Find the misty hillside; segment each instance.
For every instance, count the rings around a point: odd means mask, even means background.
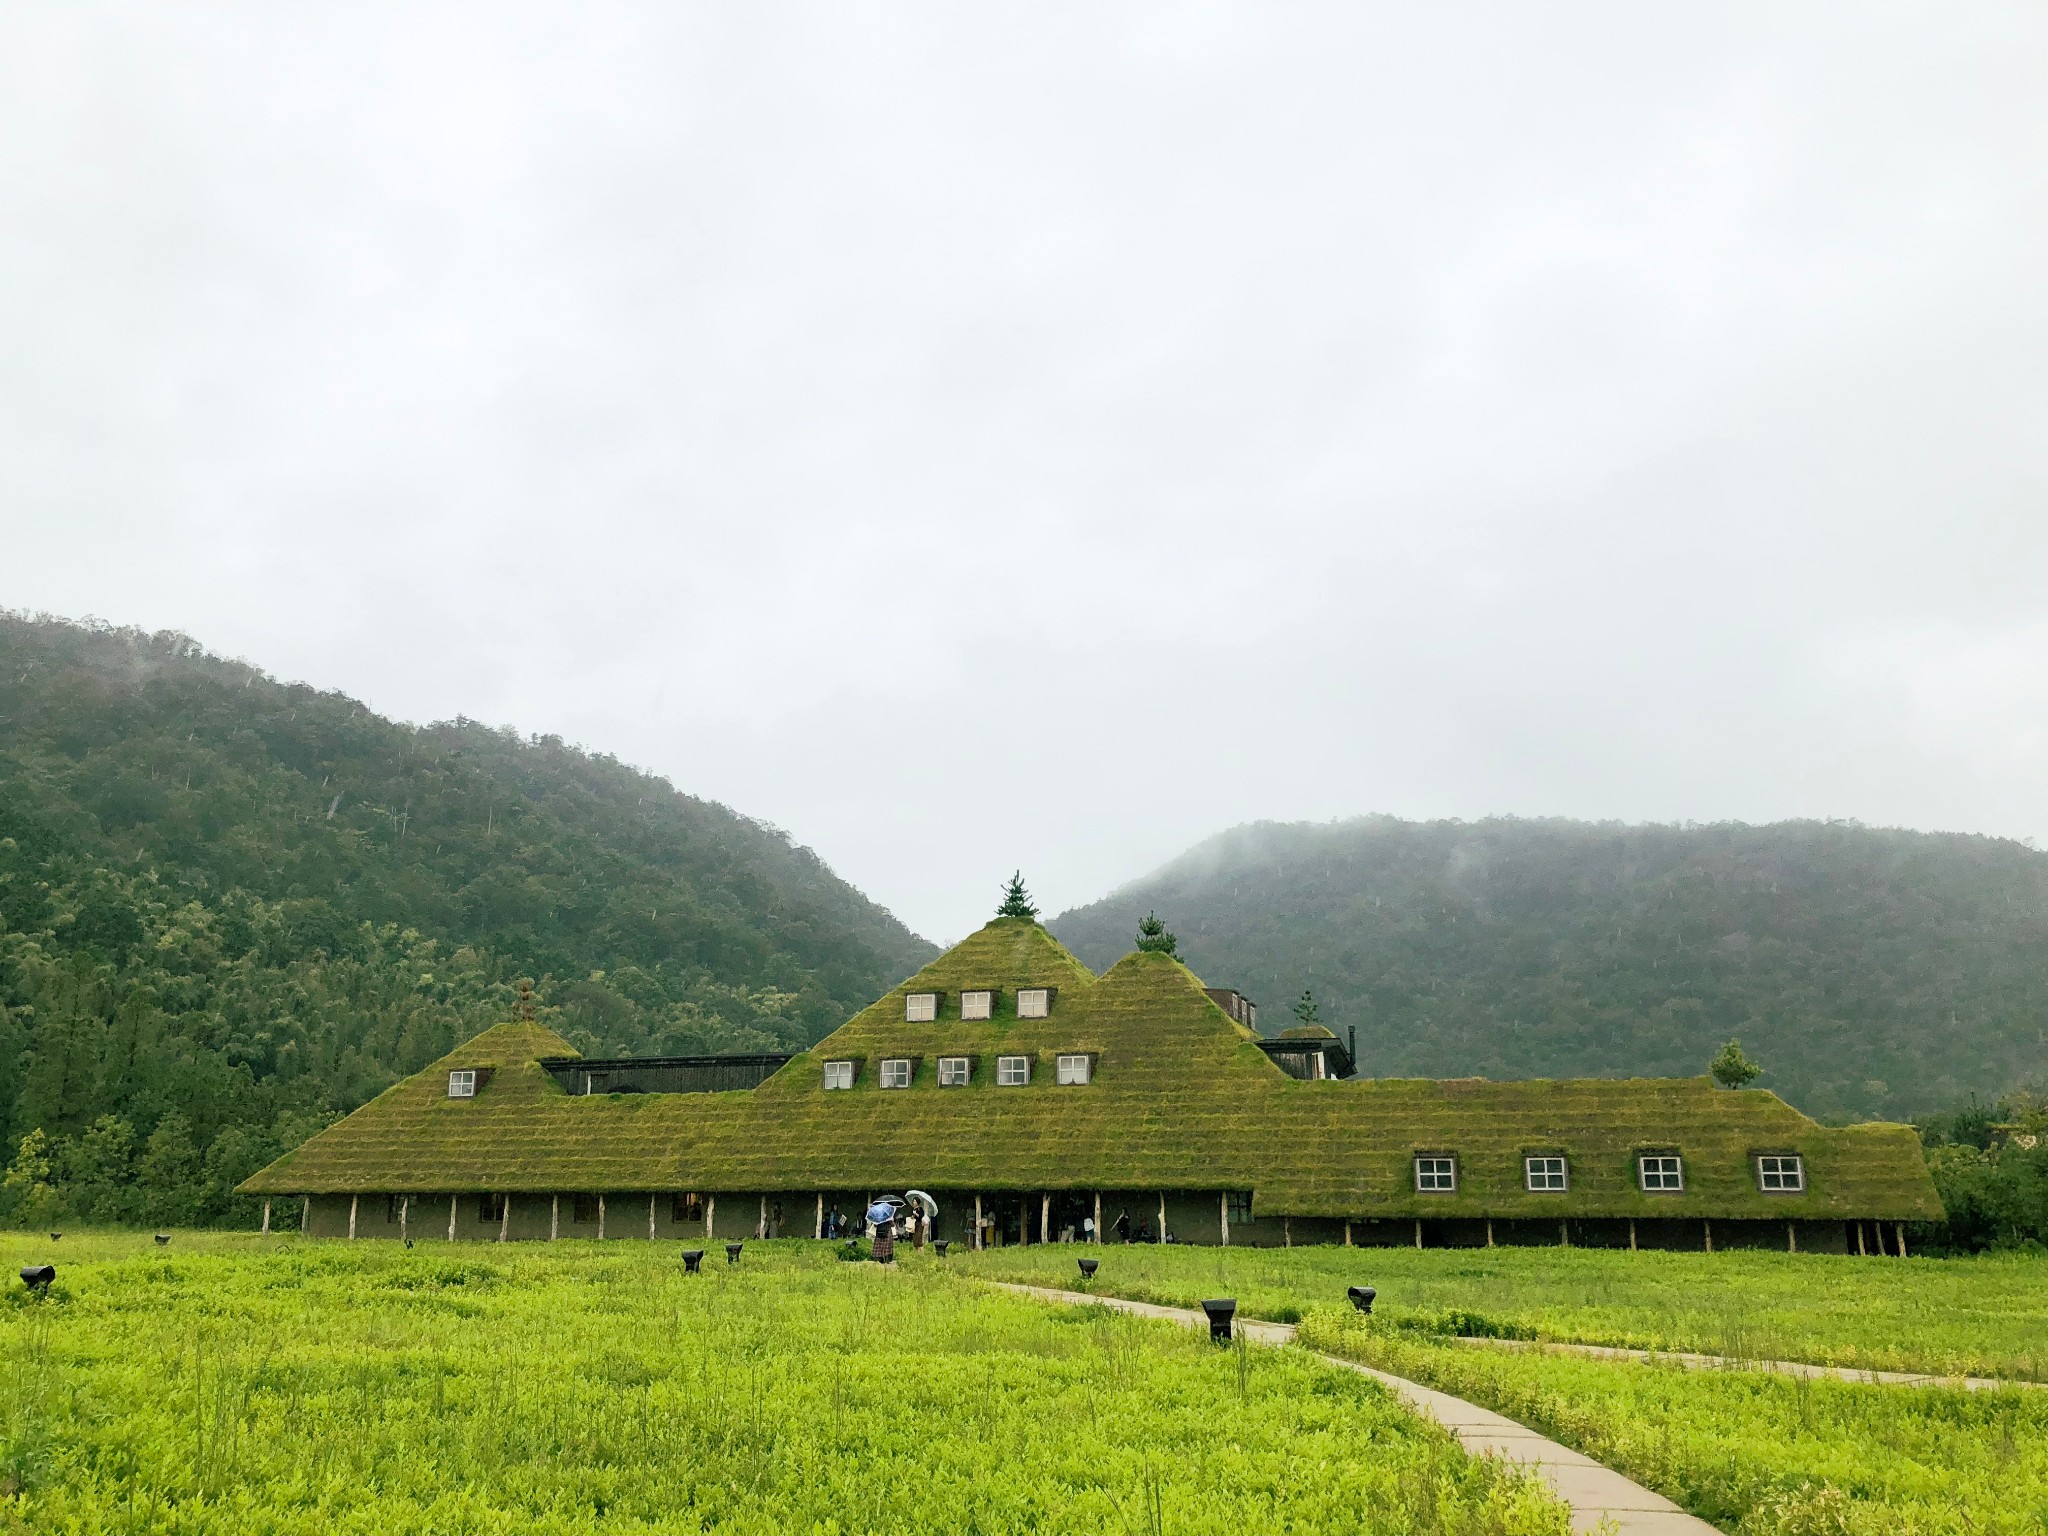
[[[103,1116],[137,1161],[160,1126],[171,1121],[170,1163],[205,1158],[224,1128],[286,1141],[304,1120],[351,1107],[510,1009],[517,977],[537,977],[541,1016],[589,1050],[678,1052],[804,1045],[838,1024],[935,952],[782,834],[602,756],[461,721],[418,728],[387,721],[340,694],[281,683],[184,638],[0,615],[0,1062],[0,1131],[9,1145],[36,1126],[77,1156]]]
[[[1805,822],[1760,826],[1636,827],[1551,820],[1414,823],[1378,817],[1325,825],[1251,824],[1211,838],[1155,874],[1052,922],[1058,936],[1098,969],[1129,949],[1138,919],[1156,907],[1196,973],[1254,996],[1268,1034],[1292,1022],[1288,1005],[1311,988],[1332,1027],[1357,1026],[1362,1071],[1380,1075],[1550,1076],[1700,1073],[1718,1043],[1736,1034],[1769,1071],[1760,1082],[1817,1115],[1906,1115],[2048,1076],[2048,856],[2008,840]]]

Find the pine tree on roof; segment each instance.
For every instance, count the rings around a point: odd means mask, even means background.
[[[997,911],[997,917],[1019,917],[1035,919],[1039,910],[1027,894],[1020,870],[1015,872],[1006,886],[1003,900]]]
[[[1323,1022],[1318,1005],[1309,990],[1305,989],[1300,998],[1292,1007],[1292,1011],[1301,1026],[1321,1026]]]
[[[1177,957],[1177,940],[1153,911],[1140,923],[1136,949],[1146,952],[1155,952]]]

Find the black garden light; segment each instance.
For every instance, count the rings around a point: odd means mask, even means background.
[[[734,1242],[724,1245],[728,1258],[728,1264],[735,1265],[739,1263],[743,1246],[742,1242]]]
[[[950,1246],[950,1240],[939,1239],[933,1241],[933,1246],[938,1256],[942,1259],[946,1257]]]
[[[1232,1340],[1232,1325],[1237,1303],[1234,1298],[1204,1299],[1200,1304],[1209,1321],[1211,1342],[1222,1344]]]
[[[1099,1267],[1100,1259],[1089,1257],[1078,1259],[1078,1266],[1084,1281],[1093,1279]]]
[[[700,1249],[683,1249],[681,1256],[684,1262],[686,1274],[699,1274],[701,1265],[706,1250]]]
[[[19,1272],[21,1280],[33,1293],[46,1294],[56,1275],[55,1267],[51,1265],[22,1267]]]
[[[160,1247],[168,1245],[171,1239],[169,1235],[164,1233],[155,1233],[154,1238],[155,1244]]]
[[[49,1234],[51,1242],[55,1242],[61,1240],[63,1233],[54,1231]]]
[[[1371,1314],[1376,1296],[1376,1288],[1369,1286],[1350,1286],[1346,1292],[1356,1311],[1367,1315]]]

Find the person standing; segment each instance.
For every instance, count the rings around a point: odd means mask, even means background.
[[[1117,1242],[1127,1244],[1130,1240],[1130,1221],[1127,1210],[1120,1210],[1113,1226]]]

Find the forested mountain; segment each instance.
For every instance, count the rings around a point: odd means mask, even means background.
[[[2048,1077],[2048,856],[2009,840],[1805,822],[1770,825],[1632,826],[1548,820],[1413,823],[1380,816],[1331,824],[1250,824],[1208,840],[1155,874],[1053,921],[1054,932],[1093,967],[1126,952],[1138,921],[1156,907],[1197,973],[1257,998],[1269,1034],[1292,1022],[1287,1006],[1311,989],[1327,1024],[1357,1027],[1361,1070],[1380,1075],[1539,1076],[1698,1073],[1731,1035],[1768,1070],[1759,1082],[1819,1116],[1909,1116]]]
[[[416,728],[380,718],[358,703],[209,654],[188,638],[0,615],[0,1138],[10,1154],[37,1128],[49,1184],[81,1214],[172,1221],[220,1214],[226,1189],[270,1156],[512,1010],[518,977],[535,978],[540,1016],[587,1051],[671,1053],[803,1045],[822,1035],[936,952],[781,833],[602,756],[461,721]]]

